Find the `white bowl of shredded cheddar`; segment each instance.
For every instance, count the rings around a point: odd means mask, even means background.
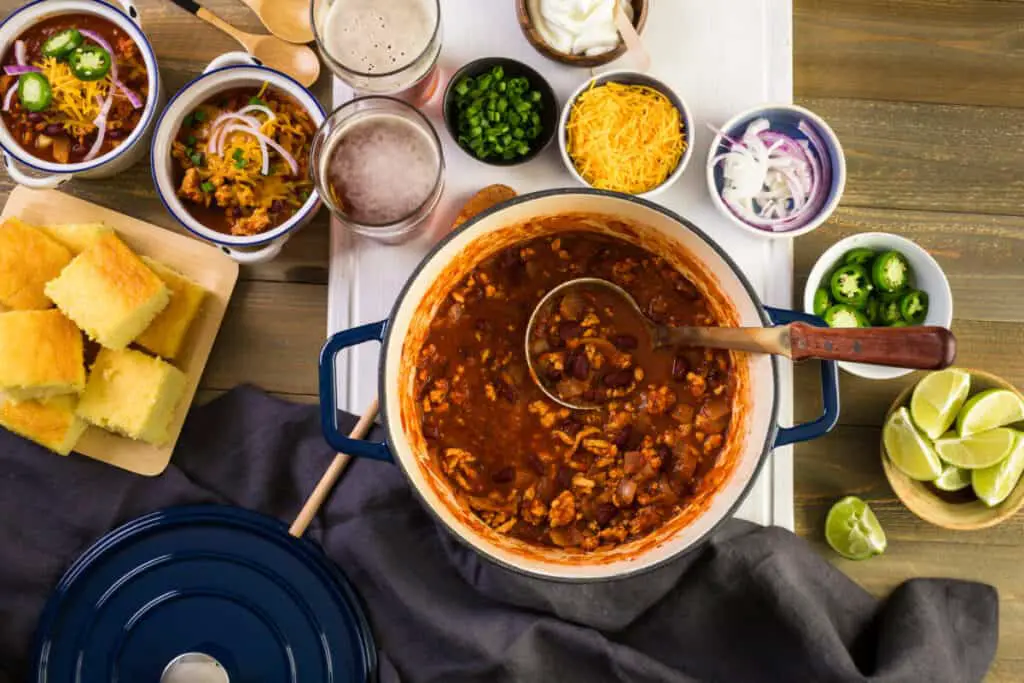
[[[622,70],[609,72],[587,80],[573,94],[564,105],[559,124],[559,148],[566,167],[576,180],[586,186],[644,197],[651,197],[666,189],[680,177],[692,156],[693,119],[683,99],[663,82],[643,73]]]

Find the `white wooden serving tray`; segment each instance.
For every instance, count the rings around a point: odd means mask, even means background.
[[[690,106],[696,123],[689,141],[695,148],[690,164],[679,181],[656,198],[657,202],[693,221],[720,243],[741,267],[767,305],[792,308],[793,253],[791,241],[764,239],[745,233],[718,214],[708,197],[704,169],[712,134],[705,124],[719,125],[741,111],[762,103],[787,103],[792,101],[792,0],[653,0],[643,37],[652,59],[650,72],[670,84]],[[401,287],[432,244],[426,236],[400,246],[385,246],[352,235],[336,223],[332,225],[328,334],[387,317]],[[519,29],[512,0],[441,0],[443,35],[441,89],[457,68],[481,56],[506,56],[531,65],[548,79],[561,103],[590,75],[589,70],[569,67],[544,58],[529,45]],[[458,148],[445,129],[439,110],[440,91],[425,108],[445,145],[446,188],[429,233],[451,224],[461,205],[481,187],[495,182],[510,185],[520,194],[543,189],[571,186],[575,183],[562,164],[555,140],[536,159],[516,167],[493,167],[475,161]],[[792,446],[776,449],[737,516],[760,523],[793,529]],[[359,414],[377,394],[377,346],[368,344],[355,347],[338,366],[339,407]],[[783,363],[780,419],[788,426],[792,416],[792,385],[789,364]],[[354,97],[350,89],[335,78],[333,104],[338,105]],[[629,54],[601,70],[633,67]]]

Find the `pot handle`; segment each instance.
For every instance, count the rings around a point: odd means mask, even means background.
[[[136,6],[132,0],[115,0],[115,1],[133,21],[137,26],[141,27],[141,22],[139,12]]]
[[[221,251],[241,265],[248,265],[261,264],[269,261],[275,258],[279,255],[290,236],[286,235],[262,247],[254,249],[234,248],[227,245],[220,245]]]
[[[395,461],[386,442],[373,442],[350,438],[338,430],[335,370],[335,361],[338,354],[345,349],[369,341],[382,342],[388,323],[388,319],[335,333],[328,339],[321,350],[319,364],[319,386],[322,428],[326,441],[337,451],[353,456],[389,462]]]
[[[55,189],[72,178],[72,174],[43,174],[33,175],[21,170],[18,166],[16,161],[6,152],[2,153],[4,167],[9,177],[17,183],[26,187],[33,189]]]
[[[814,439],[826,434],[834,428],[838,421],[840,409],[838,367],[836,361],[821,361],[822,396],[823,400],[823,414],[813,421],[789,427],[779,427],[773,448]],[[827,326],[821,318],[796,311],[766,307],[767,312],[774,325],[802,322],[819,327]]]

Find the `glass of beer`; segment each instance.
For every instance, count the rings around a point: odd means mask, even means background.
[[[431,214],[439,201],[443,189],[444,161],[440,139],[428,119],[414,107],[401,100],[385,96],[369,96],[354,99],[336,109],[325,121],[314,137],[311,147],[311,169],[318,193],[335,217],[355,233],[389,243],[398,243],[412,236]]]
[[[441,47],[441,20],[439,0],[312,0],[312,19],[318,49],[331,71],[361,95],[394,95],[414,103],[422,103],[429,99],[437,88],[438,76],[437,62]]]

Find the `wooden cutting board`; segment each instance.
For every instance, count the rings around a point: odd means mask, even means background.
[[[158,447],[135,441],[92,427],[85,432],[74,450],[78,453],[142,475],[155,476],[163,472],[169,462],[225,314],[228,303],[239,275],[238,264],[211,245],[54,190],[33,190],[18,186],[12,192],[0,215],[4,218],[15,216],[32,225],[102,222],[116,231],[121,239],[137,254],[147,256],[176,270],[205,288],[208,292],[198,316],[189,331],[182,351],[173,364],[185,373],[187,380],[185,395],[175,410],[170,429],[171,438],[166,446]]]

